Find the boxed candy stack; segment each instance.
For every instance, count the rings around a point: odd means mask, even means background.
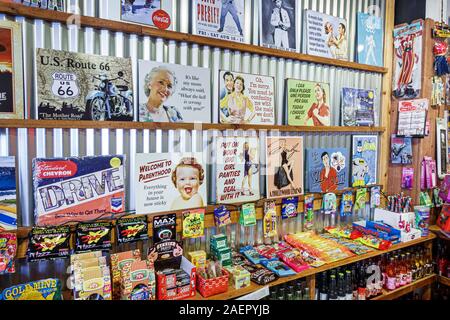
[[[206,252],[202,250],[198,251],[196,251],[190,252],[188,253],[189,259],[189,260],[197,269],[201,269],[206,267]]]
[[[75,300],[112,300],[111,289],[111,284],[110,269],[106,262],[106,258],[102,256],[101,250],[96,252],[92,252],[77,254],[71,256],[71,267],[73,274],[73,291]]]
[[[218,261],[215,262],[211,261],[205,265],[207,266],[198,270],[197,281],[197,286],[198,290],[203,297],[209,297],[218,294],[226,292],[228,290],[229,274],[221,265],[222,264]]]
[[[218,234],[211,237],[210,243],[210,247],[211,255],[217,259],[224,267],[227,266],[231,266],[232,264],[232,259],[231,250],[228,246],[227,239],[226,235],[222,234]]]
[[[165,289],[165,295],[167,299],[174,299],[180,296],[190,296],[191,286],[190,279],[191,281],[191,275],[182,269],[173,269],[169,268],[158,272],[160,279],[164,279],[159,282],[160,284],[164,283]]]

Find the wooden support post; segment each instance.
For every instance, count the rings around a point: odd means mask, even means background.
[[[310,300],[315,300],[315,294],[316,288],[315,290],[316,285],[316,281],[315,274],[314,274],[310,276],[309,275],[306,279],[308,287],[309,285],[310,291]]]

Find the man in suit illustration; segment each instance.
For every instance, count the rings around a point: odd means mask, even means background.
[[[221,14],[220,21],[220,28],[216,31],[219,32],[223,32],[224,27],[227,14],[230,13],[236,25],[241,36],[243,36],[243,31],[240,23],[238,14],[237,9],[235,5],[234,0],[222,0]]]
[[[275,6],[273,9],[271,17],[271,25],[275,28],[274,33],[274,42],[275,46],[285,48],[290,48],[289,43],[288,31],[291,26],[290,18],[286,9],[282,8],[283,0],[273,0]]]

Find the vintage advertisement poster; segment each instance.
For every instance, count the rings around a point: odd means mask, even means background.
[[[306,188],[308,192],[321,193],[327,193],[348,188],[349,184],[349,150],[346,148],[306,148],[306,167],[305,171],[307,175],[306,180]]]
[[[378,150],[378,136],[362,135],[354,135],[352,138],[352,187],[362,187],[372,185],[377,183]]]
[[[397,137],[394,133],[391,137],[391,164],[412,164],[413,159],[412,142],[412,137]]]
[[[375,121],[374,116],[374,106],[375,94],[373,90],[358,89],[352,88],[342,88],[342,98],[341,102],[342,106],[342,110],[341,117],[343,126],[374,126]]]
[[[207,194],[206,167],[204,162],[202,153],[156,153],[154,154],[137,154],[135,165],[136,193],[135,200],[137,214],[146,214],[207,207]]]
[[[286,79],[288,114],[288,125],[299,126],[331,126],[330,96],[330,89],[329,84],[292,79]]]
[[[40,8],[43,9],[58,11],[65,11],[65,0],[3,0],[4,2],[17,3],[21,3],[22,5]]]
[[[38,118],[45,120],[86,120],[133,121],[132,69],[131,64],[131,59],[127,58],[112,57],[38,48],[36,54],[36,67],[37,73],[36,78],[38,103]]]
[[[15,157],[0,157],[0,231],[8,231],[17,229],[17,215],[16,180]]]
[[[397,134],[398,136],[421,137],[425,136],[426,130],[426,126],[429,103],[429,99],[416,99],[414,100],[403,100],[399,101],[398,110],[398,121]]]
[[[256,137],[219,137],[217,140],[217,149],[216,162],[217,160],[216,173],[217,203],[224,204],[256,201],[260,199],[259,180],[259,173],[260,169],[259,158],[259,139]]]
[[[274,78],[272,77],[221,70],[220,69],[219,104],[220,123],[227,124],[252,124],[271,125],[275,124],[275,108],[274,85]]]
[[[297,37],[297,0],[260,0],[260,44],[265,47],[280,49],[291,51],[299,51],[299,37]]]
[[[57,225],[72,221],[87,221],[103,217],[107,219],[115,214],[125,212],[125,188],[124,155],[112,155],[110,156],[99,156],[76,158],[39,158],[33,159],[32,166],[34,193],[35,214],[36,224],[40,226]]]
[[[303,137],[298,137],[286,136],[284,137],[266,137],[266,159],[267,163],[266,180],[266,191],[268,199],[293,197],[304,194],[303,180],[304,165],[303,148]]]
[[[423,31],[423,20],[419,20],[409,25],[407,25],[394,29],[394,58],[393,81],[393,97],[400,99],[413,99],[418,97],[421,95],[422,61]]]
[[[127,22],[135,23],[158,28],[161,29],[166,29],[173,30],[173,4],[174,0],[115,0],[111,1],[108,1],[112,7],[108,10],[115,16],[111,17],[114,21],[120,19]]]
[[[15,22],[4,20],[6,21],[0,21],[0,119],[23,119],[23,111],[24,107],[23,94],[22,45],[22,34],[21,25]]]
[[[357,61],[360,63],[375,66],[384,66],[383,61],[383,19],[374,15],[361,12],[358,12],[357,17]]]
[[[310,10],[305,10],[305,17],[306,33],[304,33],[304,43],[306,46],[306,53],[312,55],[342,60],[349,60],[348,45],[347,21],[343,19],[318,12]]]
[[[245,0],[192,0],[193,10],[193,17],[192,21],[193,25],[193,33],[198,35],[225,40],[243,43],[244,41],[245,19]]]
[[[211,74],[209,69],[172,64],[168,64],[150,61],[139,60],[139,121],[144,122],[194,122],[211,123],[211,99],[210,94],[211,78]]]

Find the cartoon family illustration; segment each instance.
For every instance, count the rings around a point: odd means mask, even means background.
[[[343,23],[339,23],[337,34],[335,34],[333,23],[327,22],[325,24],[325,33],[327,37],[326,43],[330,50],[332,58],[343,60],[348,60],[348,43],[346,31],[346,25]]]
[[[245,80],[241,75],[236,76],[228,71],[223,74],[223,77],[225,88],[221,95],[220,106],[220,122],[226,124],[247,124],[252,122],[256,115],[255,109],[252,100],[244,94],[246,86],[245,85]]]
[[[172,173],[172,182],[179,193],[179,196],[174,199],[171,206],[171,210],[179,210],[189,208],[198,208],[206,206],[203,199],[199,193],[199,189],[203,183],[205,178],[205,172],[201,164],[194,158],[187,157],[180,160],[180,161]]]

